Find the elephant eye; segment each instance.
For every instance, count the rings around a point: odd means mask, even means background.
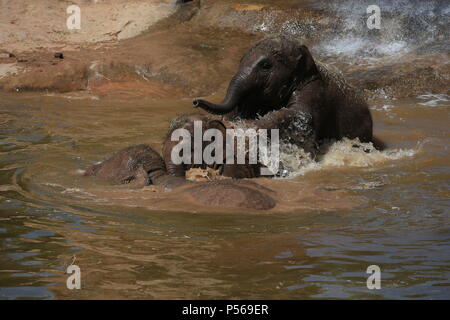
[[[266,70],[270,69],[271,67],[272,69],[272,64],[268,61],[263,61],[261,65],[262,68]]]

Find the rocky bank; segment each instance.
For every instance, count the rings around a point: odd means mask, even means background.
[[[0,87],[3,91],[20,92],[34,91],[60,93],[74,92],[101,97],[112,96],[159,98],[188,98],[211,95],[225,89],[243,54],[252,43],[268,35],[281,32],[295,36],[308,45],[317,58],[338,66],[354,84],[365,89],[369,97],[388,96],[397,98],[412,97],[424,92],[447,93],[450,73],[448,49],[448,18],[441,23],[442,29],[429,34],[405,31],[417,24],[414,14],[395,16],[396,10],[388,10],[385,21],[400,25],[386,33],[382,31],[364,31],[366,14],[362,9],[361,16],[349,17],[345,15],[346,0],[336,7],[316,1],[267,0],[227,1],[202,0],[186,1],[152,0],[76,0],[72,1],[36,0],[2,0],[0,14]],[[81,10],[81,30],[68,30],[66,24],[68,5],[77,4]],[[374,40],[361,45],[352,52],[347,52],[359,39]],[[346,43],[342,37],[350,33],[357,40]],[[408,43],[408,50],[395,50],[398,43]],[[393,53],[379,52],[379,48],[393,49]],[[55,52],[63,53],[63,59],[53,57]],[[425,29],[420,25],[415,28]]]

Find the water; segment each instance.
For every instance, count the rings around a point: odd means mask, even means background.
[[[335,13],[339,20],[334,32],[328,36],[329,41],[323,42],[323,52],[329,54],[340,54],[350,57],[357,55],[368,58],[379,56],[398,56],[414,50],[425,52],[435,45],[449,47],[449,19],[450,7],[447,1],[436,0],[422,1],[411,0],[394,2],[388,1],[380,1],[376,4],[380,9],[380,29],[369,29],[366,25],[366,20],[371,14],[366,12],[367,6],[374,4],[369,1],[356,1],[341,0],[323,4],[325,10]]]
[[[180,99],[99,99],[91,95],[0,94],[0,299],[94,299],[98,298],[149,299],[265,298],[276,299],[356,298],[383,299],[448,299],[450,282],[449,135],[450,106],[448,92],[424,92],[413,98],[396,99],[381,95],[370,101],[376,135],[388,144],[388,150],[364,152],[372,146],[355,147],[356,141],[344,141],[329,145],[328,153],[316,162],[308,161],[300,149],[286,149],[282,159],[295,171],[287,179],[258,179],[259,183],[276,190],[279,202],[274,209],[264,212],[202,207],[183,202],[175,193],[162,192],[152,187],[134,189],[128,186],[115,186],[81,175],[82,170],[121,148],[146,142],[159,150],[170,119],[185,112],[192,112],[191,97]],[[316,52],[331,60],[370,60],[372,68],[386,59],[380,51],[356,50],[351,52],[321,51],[337,39],[324,37],[315,47]],[[74,260],[81,270],[82,290],[67,290],[64,270]],[[370,264],[381,267],[382,290],[370,290],[366,288],[367,268]],[[410,49],[414,39],[387,37],[382,44],[388,46],[403,40]],[[401,16],[428,17],[425,9],[413,14],[408,10]],[[352,10],[343,0],[340,13]],[[356,30],[350,37],[368,38]],[[424,18],[431,31],[434,22]],[[402,60],[404,52],[399,50],[397,59]]]
[[[266,180],[260,182],[277,190],[281,200],[277,208],[266,213],[244,212],[222,209],[215,210],[187,206],[166,195],[147,189],[136,190],[121,186],[111,186],[80,175],[78,171],[122,147],[143,142],[158,145],[163,138],[168,119],[182,111],[189,111],[186,101],[145,101],[141,102],[82,100],[37,96],[3,96],[2,102],[0,194],[1,282],[1,298],[342,298],[448,298],[449,259],[449,210],[448,133],[449,105],[423,106],[424,97],[405,101],[393,101],[389,109],[373,107],[377,134],[392,146],[385,152],[368,154],[352,147],[352,141],[337,143],[315,167],[288,179]],[[64,269],[74,254],[82,272],[82,290],[73,292],[66,289]],[[365,287],[366,269],[371,264],[380,265],[382,272],[382,290],[372,292]]]

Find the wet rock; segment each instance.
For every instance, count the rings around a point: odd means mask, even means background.
[[[2,52],[1,54],[0,52],[0,59],[16,58],[15,57],[15,55],[11,53],[6,52]]]
[[[425,92],[436,93],[448,93],[449,89],[448,85],[450,70],[450,66],[432,64],[432,62],[440,58],[430,56],[426,62],[422,61],[401,62],[369,69],[360,69],[349,75],[349,78],[354,85],[364,89],[370,98],[377,98],[379,90],[383,90],[385,97],[392,98],[396,98],[415,97]]]
[[[13,76],[18,73],[19,69],[15,63],[2,63],[4,64],[0,64],[0,79],[4,78],[8,78],[9,76]],[[1,81],[0,83],[1,85]]]
[[[354,85],[365,90],[370,97],[376,97],[380,89],[389,97],[407,97],[419,95],[425,92],[438,93],[448,92],[448,54],[436,55],[436,51],[443,53],[448,46],[445,25],[438,24],[437,31],[430,27],[427,18],[421,23],[421,17],[400,11],[400,23],[393,26],[393,34],[366,30],[363,15],[346,2],[326,5],[317,1],[295,1],[291,0],[275,1],[247,0],[244,4],[238,1],[194,0],[175,6],[173,1],[162,1],[155,12],[161,12],[157,22],[150,25],[146,32],[134,38],[116,41],[139,33],[135,27],[136,17],[130,17],[127,12],[122,12],[123,19],[108,22],[110,27],[103,26],[100,34],[121,32],[114,37],[96,37],[95,41],[114,41],[92,44],[92,37],[87,41],[78,33],[70,34],[70,39],[79,36],[83,46],[72,47],[60,46],[72,58],[63,64],[58,62],[63,56],[48,61],[53,52],[45,52],[46,44],[31,53],[19,54],[23,74],[1,78],[0,87],[5,89],[66,91],[71,90],[98,90],[107,95],[118,89],[156,98],[167,97],[206,96],[224,89],[244,52],[255,42],[265,36],[275,33],[287,33],[300,39],[313,50],[313,54],[319,59],[337,65]],[[404,29],[406,33],[406,39],[424,39],[437,33],[443,37],[439,44],[422,43],[416,51],[411,51],[416,59],[411,59],[402,52],[397,59],[380,59],[379,54],[373,57],[369,54],[379,53],[386,49],[392,49],[390,45],[404,44],[396,38]],[[397,10],[386,15],[386,21],[396,21]],[[136,6],[127,4],[122,11],[137,12]],[[101,60],[101,64],[91,70],[91,62]],[[358,56],[361,52],[369,55],[369,62]],[[355,47],[356,53],[339,51]],[[119,6],[104,0],[104,6]],[[100,10],[97,4],[88,10]],[[355,18],[356,25],[346,23]],[[380,61],[371,66],[373,58]],[[418,29],[425,29],[416,37]],[[152,5],[142,3],[143,8]],[[55,30],[50,37],[58,35]],[[378,49],[379,44],[387,46]],[[405,41],[405,49],[409,49]]]
[[[66,92],[82,90],[86,89],[87,83],[87,69],[85,64],[79,61],[75,61],[65,64],[52,65],[50,61],[48,63],[27,61],[24,65],[28,68],[23,71],[10,77],[1,78],[0,85],[6,91],[10,91],[14,90],[18,91],[39,91]]]

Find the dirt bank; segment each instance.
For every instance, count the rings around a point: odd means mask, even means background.
[[[382,59],[373,66],[343,61],[335,56],[329,56],[314,48],[317,43],[333,34],[337,25],[342,24],[342,18],[330,11],[314,5],[315,1],[214,1],[210,0],[196,1],[180,4],[167,0],[144,0],[120,1],[105,0],[77,1],[25,0],[21,3],[5,0],[0,13],[0,41],[1,45],[0,64],[0,87],[5,91],[81,92],[101,96],[147,97],[151,98],[208,96],[224,89],[235,70],[240,57],[253,42],[267,35],[281,32],[294,35],[313,48],[313,54],[327,62],[336,63],[355,84],[367,90],[369,96],[376,96],[380,91],[393,97],[408,97],[423,92],[439,93],[448,92],[449,68],[447,53],[435,52],[419,54],[413,53],[406,60]],[[73,2],[81,8],[81,30],[67,30],[66,21],[68,14],[64,11]],[[64,59],[53,58],[54,52],[63,52]]]

